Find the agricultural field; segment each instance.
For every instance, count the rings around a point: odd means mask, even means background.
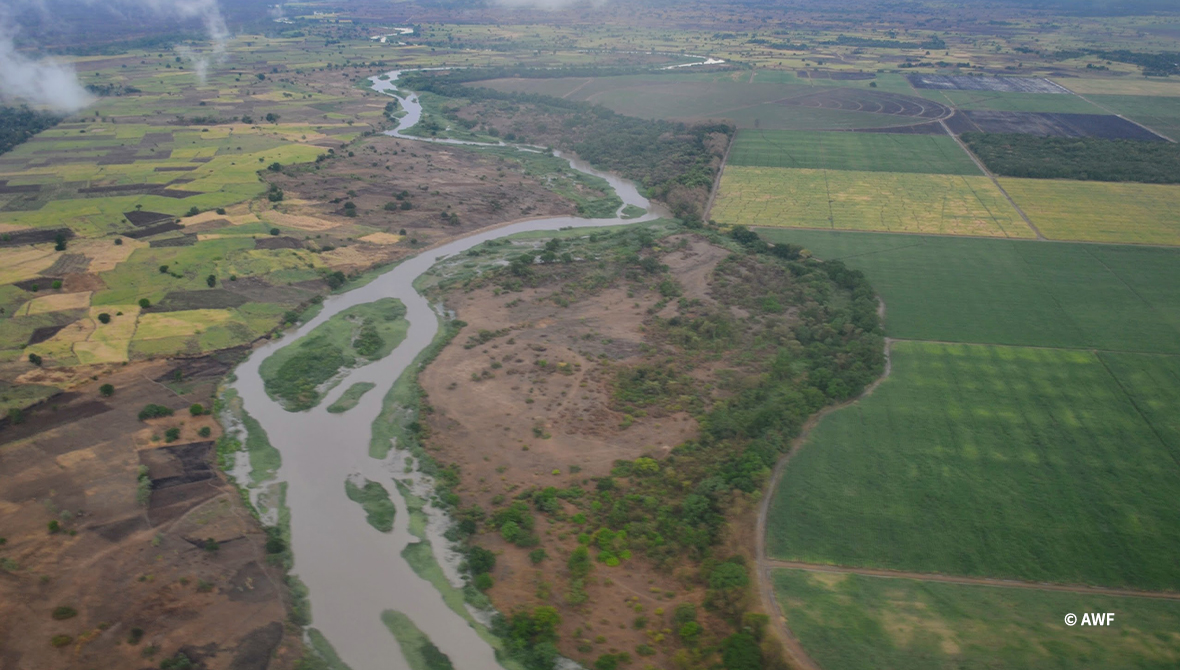
[[[963,110],[978,111],[1074,114],[1106,114],[1104,110],[1079,96],[1063,94],[954,90],[918,89],[916,93],[928,99]]]
[[[946,668],[1020,668],[1028,670],[1056,670],[1063,667],[1092,670],[1124,670],[1170,667],[1180,655],[1180,643],[1174,633],[1180,625],[1180,604],[1172,601],[929,582],[912,580],[779,569],[771,573],[775,588],[791,628],[810,655],[821,667],[845,670],[940,670]],[[1063,622],[1063,613],[1115,612],[1115,627],[1069,628]]]
[[[915,571],[1160,590],[1180,588],[1180,569],[1171,558],[1180,547],[1180,513],[1171,502],[1180,492],[1179,445],[1164,444],[1124,390],[1129,380],[1117,379],[1095,352],[919,342],[895,342],[892,349],[893,372],[870,397],[825,419],[793,459],[773,500],[767,540],[770,555],[784,559]],[[1121,361],[1133,370],[1155,365],[1156,357],[1123,355]]]
[[[765,229],[758,232],[769,241],[799,244],[823,259],[836,259],[864,272],[887,305],[886,332],[890,337],[922,340],[1180,354],[1180,250],[1120,245],[1075,244],[953,238],[941,236],[904,236],[884,234]]]
[[[1023,238],[1034,237],[1033,233],[990,180],[982,176],[971,176],[729,166],[724,172],[711,217],[724,225],[765,226]]]
[[[875,133],[775,131],[768,130],[742,130],[731,147],[727,165],[731,166],[926,173],[964,175],[981,175],[980,171],[966,153],[948,136]]]
[[[1098,95],[1088,96],[1096,103],[1116,113],[1121,114],[1145,126],[1174,140],[1180,137],[1180,89],[1176,97],[1156,97],[1121,95]]]
[[[1046,94],[1068,94],[1069,90],[1058,84],[1047,79],[1031,77],[989,77],[919,74],[908,75],[911,85],[916,89],[948,90]]]
[[[957,112],[947,123],[948,128],[956,134],[977,133],[1020,134],[1075,138],[1125,139],[1160,143],[1164,138],[1140,125],[1114,115],[1106,114],[1081,114],[1034,112],[988,111],[974,110]]]
[[[1001,178],[999,182],[1043,234],[1049,239],[1135,244],[1180,245],[1180,186],[1165,184],[1149,184]]]

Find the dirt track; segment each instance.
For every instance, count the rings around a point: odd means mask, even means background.
[[[882,375],[855,398],[840,404],[827,407],[810,418],[804,426],[799,436],[794,439],[789,450],[778,462],[762,496],[755,530],[758,590],[764,612],[770,617],[774,629],[795,665],[806,670],[820,670],[819,666],[809,657],[799,641],[790,630],[775,596],[769,569],[784,566],[774,564],[781,563],[767,558],[765,545],[766,523],[771,498],[790,460],[803,444],[817,424],[830,413],[852,405],[874,392],[879,385],[889,377],[892,368],[891,355],[892,339],[885,338],[885,367]],[[879,306],[878,313],[883,322],[886,309],[885,303],[878,298]]]

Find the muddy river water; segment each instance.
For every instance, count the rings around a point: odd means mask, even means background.
[[[431,343],[439,328],[439,315],[411,284],[440,259],[458,254],[487,240],[522,232],[631,223],[654,219],[659,215],[631,182],[593,169],[579,160],[570,160],[571,167],[607,180],[626,204],[644,208],[650,213],[637,219],[590,219],[559,217],[522,221],[465,237],[422,253],[395,266],[365,286],[326,299],[321,313],[294,331],[255,350],[238,368],[233,386],[243,400],[245,410],[260,423],[283,459],[276,479],[286,483],[294,561],[293,571],[309,589],[313,622],[352,670],[409,669],[396,641],[379,617],[384,610],[395,609],[407,615],[460,670],[491,670],[498,667],[493,650],[464,619],[447,607],[434,585],[419,577],[401,556],[404,546],[418,540],[408,532],[409,513],[392,480],[403,472],[400,458],[377,460],[368,456],[372,422],[380,413],[384,395],[417,355]],[[390,296],[404,302],[410,324],[406,338],[388,357],[351,371],[317,407],[302,413],[287,412],[266,395],[258,369],[263,360],[346,308]],[[398,510],[392,533],[382,533],[370,526],[360,505],[346,498],[344,480],[357,474],[382,484],[390,493]],[[390,72],[387,79],[373,78],[374,90],[397,98],[406,113],[389,135],[408,140],[459,143],[403,135],[421,116],[421,106],[413,94],[401,95],[395,84],[400,72]],[[325,410],[347,387],[360,381],[377,384],[352,410],[339,415]],[[437,556],[446,542],[441,537],[431,537]]]

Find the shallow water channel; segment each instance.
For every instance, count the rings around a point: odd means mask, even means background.
[[[579,160],[569,160],[573,168],[606,179],[625,203],[648,209],[648,215],[633,219],[590,219],[558,217],[521,221],[478,233],[426,251],[395,266],[365,286],[325,299],[321,313],[294,331],[255,350],[237,369],[233,386],[243,400],[245,410],[259,422],[283,458],[276,480],[286,482],[294,563],[293,571],[309,589],[314,628],[322,632],[351,670],[409,669],[394,637],[379,618],[384,610],[395,609],[407,615],[460,670],[498,669],[493,650],[464,619],[447,607],[437,589],[413,571],[400,554],[407,544],[419,541],[408,532],[409,512],[392,479],[402,474],[402,459],[395,453],[381,461],[368,456],[372,424],[381,411],[384,396],[401,374],[433,340],[439,328],[439,315],[411,284],[438,261],[490,240],[522,232],[636,223],[660,216],[632,183],[593,169]],[[288,412],[266,395],[258,369],[262,361],[342,310],[390,296],[404,302],[410,324],[406,338],[389,356],[349,372],[315,409],[299,413]],[[344,481],[355,474],[383,484],[398,508],[393,533],[382,533],[370,526],[360,505],[346,498]],[[388,135],[407,140],[468,144],[451,140],[432,140],[401,134],[421,118],[421,107],[413,93],[399,97],[395,82],[401,72],[390,72],[387,80],[372,78],[376,90],[396,98],[407,113]],[[377,384],[354,408],[340,415],[325,411],[347,387],[360,381]],[[447,543],[440,537],[430,537],[437,557]]]

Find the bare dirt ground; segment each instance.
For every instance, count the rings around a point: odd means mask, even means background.
[[[697,436],[697,422],[684,411],[637,418],[626,428],[624,414],[612,408],[612,381],[618,369],[644,360],[644,320],[661,295],[654,291],[629,293],[621,282],[561,307],[552,300],[564,282],[554,280],[534,289],[495,295],[491,287],[452,293],[448,303],[468,325],[419,377],[430,403],[428,448],[439,462],[459,464],[462,504],[494,509],[522,491],[536,487],[594,487],[590,478],[609,476],[614,460],[666,456],[671,448]],[[674,605],[685,602],[701,603],[704,593],[692,580],[693,569],[659,571],[638,557],[617,568],[598,567],[587,582],[588,602],[579,606],[566,605],[562,597],[568,586],[566,559],[577,544],[577,527],[539,515],[536,531],[550,558],[535,566],[528,558],[529,549],[515,547],[493,532],[477,536],[479,544],[497,552],[496,585],[487,593],[502,613],[549,603],[562,611],[560,651],[570,657],[591,662],[599,653],[634,652],[637,645],[652,643],[651,631],[662,631]],[[685,298],[709,301],[709,275],[728,251],[695,238],[687,248],[671,252],[660,258],[683,288]],[[631,623],[640,614],[649,618],[647,630],[636,629]],[[481,331],[502,333],[478,345]],[[661,654],[641,661],[660,664],[670,661]],[[701,624],[710,625],[703,610]]]
[[[179,362],[162,361],[118,366],[26,413],[25,422],[0,428],[0,569],[0,667],[13,670],[39,670],[47,668],[144,668],[182,652],[202,668],[244,670],[291,667],[301,651],[298,636],[288,629],[280,572],[267,564],[262,531],[233,489],[208,465],[219,428],[211,416],[191,417],[189,404],[210,402],[214,382],[226,371],[226,365],[203,359]],[[177,409],[175,416],[140,423],[136,414],[149,402]],[[141,466],[145,466],[154,488],[145,505],[136,500]],[[97,387],[106,382],[116,387],[113,397],[101,397]],[[180,428],[179,440],[164,442],[165,430]]]

